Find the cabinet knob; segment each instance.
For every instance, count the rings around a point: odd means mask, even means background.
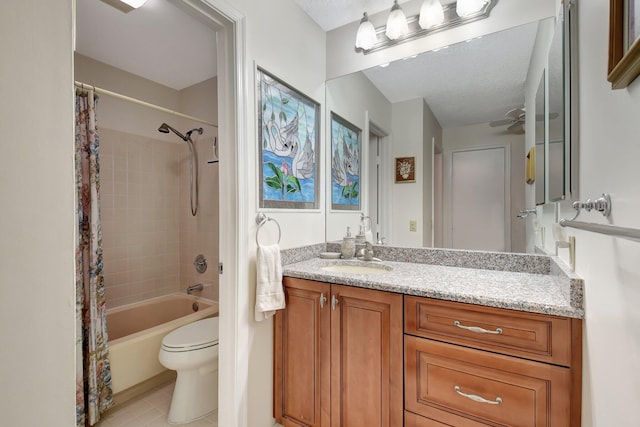
[[[334,311],[337,306],[339,301],[335,294],[332,294],[331,307]]]
[[[325,303],[327,302],[327,297],[323,294],[325,293],[321,293],[320,300],[320,308],[324,308]]]

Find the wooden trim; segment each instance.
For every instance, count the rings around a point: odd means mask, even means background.
[[[610,0],[610,18],[609,41],[609,48],[608,81],[612,83],[612,89],[619,89],[626,88],[640,73],[640,39],[636,40],[630,48],[625,53],[624,48],[624,14],[625,0]]]
[[[274,339],[273,352],[274,355],[273,362],[273,417],[278,423],[282,424],[283,392],[284,394],[283,379],[283,335],[282,331],[283,327],[283,310],[277,310],[274,319],[273,326]]]
[[[571,427],[581,427],[582,381],[582,319],[571,319],[571,344],[572,350],[571,373],[571,377],[570,424]]]
[[[609,32],[609,53],[608,74],[610,76],[617,63],[623,58],[623,29],[624,28],[623,17],[624,0],[610,0]]]

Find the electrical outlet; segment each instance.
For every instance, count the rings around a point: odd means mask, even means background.
[[[417,230],[417,221],[415,220],[410,220],[410,224],[409,229],[411,232],[416,232]]]

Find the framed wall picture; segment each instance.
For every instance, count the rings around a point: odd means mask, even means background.
[[[361,196],[362,191],[360,170],[361,156],[361,130],[335,113],[331,111],[331,208],[337,210],[361,210]]]
[[[640,0],[610,0],[609,56],[608,80],[611,82],[613,89],[619,89],[627,87],[640,73]]]
[[[415,157],[400,157],[395,159],[395,183],[411,183],[415,182]]]
[[[319,205],[319,188],[320,178],[319,167],[320,104],[258,66],[256,78],[258,93],[258,121],[260,197],[259,204],[261,208],[305,209],[317,209]]]

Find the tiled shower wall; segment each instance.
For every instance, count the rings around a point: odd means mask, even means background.
[[[212,159],[213,135],[194,135],[199,156],[199,207],[196,217],[191,214],[189,196],[189,153],[186,144],[180,141],[172,143],[109,129],[100,128],[99,132],[101,155],[101,210],[105,284],[107,304],[110,308],[180,291],[185,292],[188,286],[200,283],[204,284],[204,290],[196,295],[218,301],[218,166],[207,162]],[[208,270],[203,274],[196,272],[193,263],[197,254],[203,254],[208,261]]]
[[[180,160],[186,153],[182,145],[170,143],[108,129],[100,128],[99,132],[101,153],[100,177],[101,181],[101,210],[106,298],[108,308],[180,291],[180,286]]]
[[[209,299],[218,300],[218,260],[219,256],[218,241],[219,230],[218,199],[218,165],[207,162],[213,158],[213,136],[205,134],[194,139],[199,157],[199,205],[196,217],[191,214],[189,194],[189,172],[188,149],[185,145],[181,164],[180,185],[181,190],[180,211],[180,266],[181,290],[185,293],[188,286],[201,283],[204,287],[201,296]],[[205,273],[201,274],[196,271],[193,264],[198,253],[204,255],[208,262],[208,267]]]

